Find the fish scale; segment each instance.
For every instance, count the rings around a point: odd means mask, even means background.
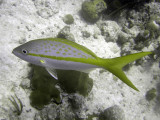
[[[120,57],[110,59],[106,59],[98,57],[90,50],[83,46],[71,41],[65,39],[59,38],[46,38],[42,39],[39,39],[30,41],[24,44],[19,46],[13,50],[13,54],[22,59],[33,64],[41,66],[46,68],[47,71],[56,79],[58,79],[55,69],[72,70],[82,71],[85,72],[91,69],[96,68],[103,68],[114,74],[116,76],[126,84],[135,90],[139,91],[138,90],[128,78],[122,70],[123,67],[129,63],[141,58],[147,55],[152,54],[152,52],[142,52],[128,55]]]
[[[37,54],[43,54],[51,56],[66,57],[84,58],[93,58],[92,56],[82,51],[77,49],[70,45],[69,45],[59,42],[48,40],[44,41],[42,41],[38,44],[40,44],[39,47],[29,51],[32,53]]]

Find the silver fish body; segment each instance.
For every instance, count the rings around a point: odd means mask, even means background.
[[[19,46],[13,50],[13,54],[22,59],[33,64],[45,67],[48,72],[56,79],[58,79],[55,69],[74,70],[82,71],[85,72],[91,69],[96,68],[103,68],[107,70],[112,73],[129,86],[135,90],[139,91],[138,90],[128,78],[122,70],[123,67],[129,63],[141,58],[145,56],[154,53],[152,52],[142,52],[128,55],[120,57],[109,59],[105,59],[97,57],[92,51],[83,46],[71,41],[65,39],[57,38],[47,38],[43,39],[39,39],[30,41],[24,44]]]
[[[96,59],[98,58],[94,55],[91,55],[86,52],[82,51],[81,49],[77,49],[77,47],[73,46],[71,41],[63,42],[63,39],[55,38],[57,39],[44,39],[46,40],[41,39],[30,41],[22,45],[21,45],[13,50],[13,54],[22,59],[33,64],[35,64],[44,67],[57,69],[72,70],[78,70],[78,71],[82,70],[82,71],[87,69],[98,68],[99,66],[94,65],[80,62],[76,62],[72,61],[73,58],[79,58],[88,59],[88,58],[92,59]],[[54,59],[49,57],[47,56],[51,56],[54,57]],[[29,53],[35,54],[34,55],[29,55]],[[70,60],[66,60],[65,58],[69,58]],[[56,58],[61,58],[61,60],[57,59]],[[79,44],[78,46],[80,46]],[[92,54],[94,54],[93,52]]]

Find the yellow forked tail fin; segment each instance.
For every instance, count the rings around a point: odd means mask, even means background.
[[[116,76],[126,84],[132,88],[137,91],[139,91],[133,84],[126,76],[124,72],[122,70],[123,67],[129,63],[141,58],[142,57],[146,56],[147,55],[152,54],[152,52],[139,52],[141,53],[137,53],[124,56],[111,59],[102,59],[104,60],[103,65],[104,68],[112,73]]]

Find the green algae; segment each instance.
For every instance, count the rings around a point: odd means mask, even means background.
[[[52,98],[54,103],[61,103],[61,99],[59,90],[55,87],[55,85],[59,85],[64,91],[70,94],[71,93],[78,93],[86,97],[91,90],[93,85],[93,80],[90,78],[89,77],[87,73],[77,72],[79,71],[65,70],[57,70],[58,78],[58,80],[55,80],[45,69],[45,68],[37,66],[32,67],[34,68],[33,78],[31,80],[31,87],[33,90],[30,95],[30,102],[32,106],[38,109],[43,109],[44,106],[49,104],[50,103],[51,103]]]
[[[16,94],[15,96],[11,96],[9,99],[11,103],[12,103],[14,107],[14,111],[17,115],[21,115],[21,114],[23,110],[23,105],[21,101],[17,96]]]
[[[93,86],[93,80],[90,78],[89,77],[87,73],[79,72],[80,71],[66,70],[67,71],[63,70],[64,71],[60,70],[58,72],[57,70],[59,84],[63,90],[64,89],[67,93],[78,93],[84,96],[87,96],[88,94],[91,90]]]
[[[31,86],[33,90],[30,96],[31,105],[36,108],[41,109],[46,105],[50,103],[51,99],[55,99],[53,100],[57,103],[60,103],[61,101],[60,97],[60,93],[58,89],[54,86],[57,84],[57,81],[51,76],[49,74],[44,68],[38,66],[34,66],[34,72],[33,77],[31,81]]]
[[[102,0],[95,0],[93,1],[88,2],[88,1],[83,2],[82,7],[82,15],[85,20],[92,23],[96,22],[100,17],[100,13],[107,8],[107,7],[106,3]]]
[[[147,90],[146,96],[145,96],[148,101],[150,101],[154,99],[154,97],[155,99],[157,95],[156,94],[156,90],[157,89],[154,88],[150,89],[148,92]]]
[[[64,23],[69,24],[73,24],[74,23],[74,19],[72,15],[70,14],[68,14],[64,16],[63,19]]]

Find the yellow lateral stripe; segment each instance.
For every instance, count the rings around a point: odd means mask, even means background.
[[[40,54],[28,53],[28,55],[40,57],[53,59],[58,60],[70,61],[74,62],[78,62],[90,64],[104,67],[101,65],[103,65],[100,57],[99,59],[98,57],[95,59],[90,58],[86,59],[87,58],[81,58],[67,57],[63,57],[51,56]]]

